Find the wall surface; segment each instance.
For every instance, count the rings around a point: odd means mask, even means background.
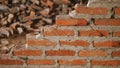
[[[120,0],[90,0],[90,1],[87,6],[88,7],[78,5],[75,10],[75,11],[70,12],[69,15],[58,15],[56,19],[56,24],[52,26],[49,26],[41,27],[41,32],[37,34],[27,34],[26,37],[26,44],[21,46],[17,48],[14,48],[10,54],[1,55],[0,64],[0,68],[120,68]]]

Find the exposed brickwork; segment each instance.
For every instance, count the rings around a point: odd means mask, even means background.
[[[109,32],[104,30],[92,30],[82,31],[83,30],[79,31],[79,36],[101,36],[99,37],[105,36],[109,36]]]
[[[39,56],[43,53],[39,50],[15,50],[14,53],[15,56]]]
[[[22,65],[23,63],[23,62],[19,60],[15,60],[5,59],[0,59],[0,65]]]
[[[120,57],[120,51],[114,51],[112,54],[113,57]]]
[[[25,62],[29,65],[53,65],[55,63],[54,60],[48,60],[44,59],[42,60],[27,60],[27,62]]]
[[[50,51],[46,51],[46,55],[49,56],[74,56],[75,55],[75,51],[71,50],[48,50]]]
[[[71,60],[73,61],[67,60],[60,60],[57,62],[61,65],[85,65],[87,61],[85,60]]]
[[[95,42],[94,45],[96,47],[119,47],[120,45],[120,41],[105,41],[103,42]]]
[[[87,25],[87,21],[84,19],[58,19],[57,21],[56,19],[56,24],[60,26],[83,26]]]
[[[92,60],[91,63],[92,65],[105,66],[116,66],[120,65],[120,61],[118,60]]]
[[[82,7],[77,7],[76,12],[76,13],[87,14],[100,14],[98,15],[102,14],[103,14],[103,15],[108,13],[108,9],[107,8],[103,8],[99,7],[95,8],[84,7],[80,6]]]
[[[113,31],[113,36],[120,36],[120,31],[115,31],[114,33]]]
[[[116,7],[118,8],[115,8],[115,14],[120,15],[120,7]]]
[[[53,30],[49,31],[45,31],[44,34],[46,36],[73,36],[74,35],[74,31],[70,30]]]
[[[108,26],[120,26],[120,19],[98,19],[100,20],[95,20],[95,25],[99,25]]]
[[[84,50],[79,52],[79,56],[89,57],[98,56],[108,56],[108,53],[106,51],[98,50]]]
[[[55,23],[55,25],[51,26],[52,25],[48,26],[41,27],[34,32],[36,33],[31,33],[26,35],[26,44],[24,45],[18,46],[14,46],[13,48],[9,48],[7,44],[3,49],[9,49],[10,53],[6,55],[7,54],[0,54],[0,67],[5,68],[2,66],[6,66],[4,67],[7,68],[11,66],[10,68],[120,68],[120,0],[89,0],[89,3],[85,6],[76,5],[74,11],[69,12],[69,15],[62,15],[56,16]],[[41,0],[39,1],[43,1],[44,5],[46,5],[50,8],[53,4],[51,0]],[[29,16],[26,16],[22,19],[27,20],[29,20],[29,18],[32,18],[37,15],[33,13],[35,12],[30,12]],[[29,21],[25,24],[32,24],[32,21]],[[60,2],[61,4],[61,0],[55,0],[57,1],[55,2]],[[67,0],[62,0],[68,3],[70,2]],[[60,6],[66,7],[66,3],[65,4]],[[37,2],[39,0],[29,0]],[[0,43],[5,43],[5,41],[0,41]],[[10,27],[16,29],[14,28],[16,27],[12,26]],[[70,0],[73,1],[79,1],[77,0]],[[0,44],[0,47],[1,50],[2,48]],[[66,8],[70,10],[72,9]],[[12,43],[14,42],[9,42]],[[18,42],[21,43],[23,42]],[[2,51],[5,52],[7,51]],[[19,67],[14,67],[17,66]]]
[[[81,40],[69,41],[65,40],[67,41],[62,41],[61,39],[60,43],[61,45],[65,45],[76,46],[89,46],[89,43],[86,41]]]
[[[47,39],[43,40],[28,40],[27,43],[28,45],[37,46],[55,46],[56,44],[57,43],[50,40],[45,40]]]

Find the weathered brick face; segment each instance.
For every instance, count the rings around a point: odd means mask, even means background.
[[[61,18],[56,18],[55,24],[51,30],[51,27],[46,26],[43,28],[41,28],[41,32],[35,35],[31,34],[27,34],[26,39],[26,44],[24,48],[22,49],[13,49],[13,50],[9,57],[5,58],[5,56],[1,58],[0,59],[0,67],[6,68],[6,66],[13,66],[13,68],[15,68],[14,65],[21,66],[21,68],[120,68],[120,0],[90,0],[90,2],[87,7],[78,5],[79,6],[75,8],[75,12],[73,14],[73,10],[68,18],[68,15],[60,15]],[[31,18],[31,16],[34,16],[34,12],[33,14],[32,12],[30,17],[25,17],[24,20]]]
[[[76,12],[77,13],[85,14],[89,14],[98,15],[96,14],[100,15],[104,15],[108,13],[108,9],[107,8],[103,8],[99,7],[95,8],[81,7],[77,7]]]
[[[84,19],[61,19],[63,20],[59,19],[57,21],[56,19],[56,24],[60,26],[83,26],[87,25],[87,21]]]
[[[120,15],[120,7],[116,7],[118,8],[115,8],[115,13],[116,15]]]
[[[104,19],[100,20],[102,19],[98,20],[95,20],[95,25],[99,25],[108,26],[120,26],[120,19],[119,18],[117,19]]]

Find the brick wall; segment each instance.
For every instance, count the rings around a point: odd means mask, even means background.
[[[101,0],[90,0],[90,1],[87,6],[88,7],[82,6],[80,6],[76,7],[75,11],[71,11],[68,15],[58,15],[56,19],[56,24],[52,26],[49,26],[41,27],[41,32],[37,34],[32,34],[34,33],[28,34],[26,36],[26,44],[13,49],[10,54],[1,55],[0,60],[0,68],[120,68],[120,4],[119,6],[120,1],[118,0],[105,0],[107,1]]]

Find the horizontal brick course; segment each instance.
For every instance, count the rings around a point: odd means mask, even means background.
[[[118,8],[115,8],[115,13],[116,15],[120,15],[120,7],[116,7]]]
[[[84,19],[57,19],[56,21],[56,25],[61,26],[86,26],[87,25],[87,21]]]
[[[116,66],[120,65],[120,60],[92,60],[91,62],[91,66],[92,65],[105,66]]]
[[[120,57],[120,51],[113,51],[112,54],[113,57]]]
[[[5,59],[0,59],[0,65],[22,65],[24,63],[20,60],[17,60]]]
[[[27,44],[33,46],[55,46],[56,44],[56,42],[49,40],[45,39],[41,40],[37,40],[33,39],[35,40],[30,39],[32,40],[27,40]]]
[[[97,25],[110,26],[120,26],[120,19],[119,18],[115,19],[101,19],[97,20],[97,18],[94,23],[96,25]]]
[[[40,50],[15,50],[13,54],[16,56],[40,56],[42,53],[42,51]]]
[[[95,14],[93,15],[97,14],[100,15],[104,15],[108,13],[108,9],[106,8],[98,7],[94,8],[90,7],[84,7],[80,6],[82,7],[77,7],[76,9],[76,13],[85,14]]]
[[[120,31],[115,31],[114,33],[113,31],[113,36],[119,36],[120,38]]]
[[[49,56],[74,56],[75,55],[75,51],[71,50],[48,50],[47,52],[46,50],[46,55]]]
[[[26,64],[27,63],[29,65],[51,65],[55,64],[54,60],[51,60],[43,59],[41,60],[27,60]]]
[[[48,30],[50,31],[45,31],[44,34],[46,36],[73,36],[74,35],[74,31],[72,30]]]
[[[85,60],[58,60],[58,63],[61,65],[86,65],[87,61]]]
[[[120,41],[105,41],[103,42],[94,42],[94,46],[97,47],[119,47],[120,45]]]
[[[89,46],[89,43],[87,41],[79,40],[71,41],[65,40],[67,41],[60,40],[60,44],[62,45],[66,45],[75,46]]]
[[[105,30],[86,30],[88,31],[83,30],[85,31],[81,30],[79,32],[79,36],[101,36],[99,37],[105,36],[109,36],[109,32]]]
[[[100,56],[105,57],[103,56],[108,56],[108,53],[106,51],[100,50],[82,50],[79,52],[79,56],[89,57]]]

